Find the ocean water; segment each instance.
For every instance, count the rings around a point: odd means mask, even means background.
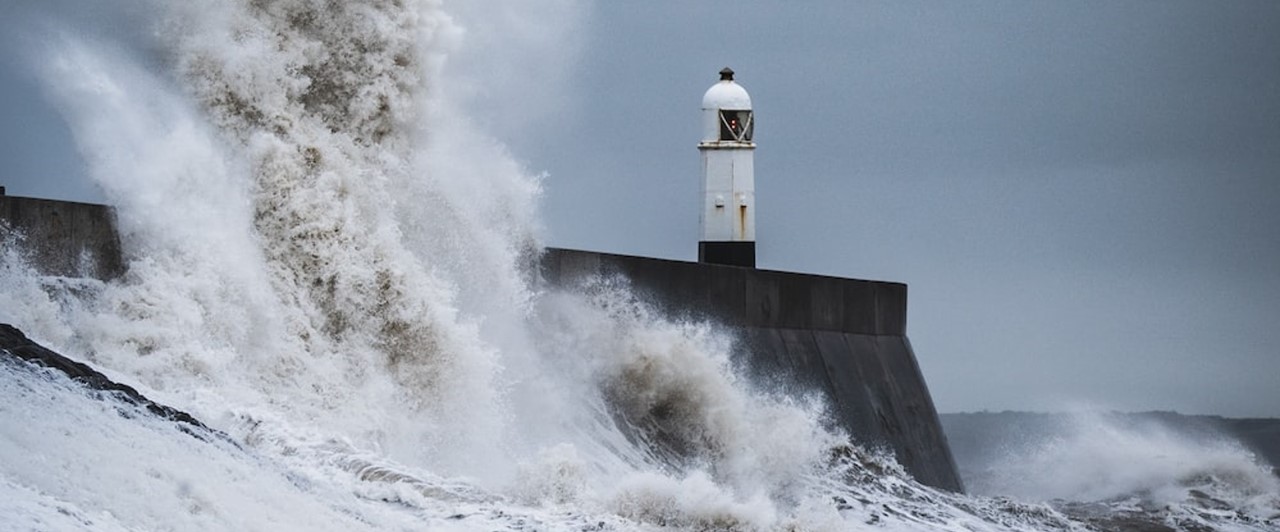
[[[30,63],[70,126],[91,175],[118,212],[129,271],[111,283],[41,277],[13,246],[0,265],[0,319],[59,352],[83,360],[157,401],[189,412],[217,431],[196,436],[105,394],[87,391],[55,373],[4,360],[0,372],[0,530],[1080,530],[1155,525],[1187,530],[1269,530],[1280,526],[1280,489],[1274,476],[1242,448],[1205,449],[1189,442],[1082,427],[1078,439],[1014,459],[1006,482],[984,497],[937,492],[912,481],[890,457],[850,444],[850,436],[824,428],[821,402],[780,395],[743,377],[731,363],[734,339],[713,323],[668,322],[631,297],[623,280],[601,279],[584,294],[556,293],[540,283],[533,267],[541,245],[537,203],[543,184],[470,118],[449,73],[451,57],[465,57],[466,31],[438,1],[195,0],[187,2],[125,2],[117,14],[146,28],[131,32],[84,31],[94,21],[53,8],[32,10]],[[1175,454],[1176,464],[1144,456]]]

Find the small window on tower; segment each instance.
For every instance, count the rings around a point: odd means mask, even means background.
[[[721,125],[720,130],[720,140],[725,141],[737,141],[746,142],[751,141],[753,130],[753,121],[752,112],[748,110],[720,110]]]

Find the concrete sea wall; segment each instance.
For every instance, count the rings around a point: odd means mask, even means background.
[[[833,422],[862,443],[890,449],[909,473],[924,484],[959,492],[962,484],[934,406],[906,334],[907,286],[899,283],[870,281],[550,248],[542,257],[543,276],[552,285],[570,289],[592,276],[626,276],[639,296],[672,318],[710,319],[731,329],[740,340],[735,353],[757,377],[769,379],[796,393],[819,392],[832,406]],[[107,206],[0,195],[0,242],[20,241],[30,263],[46,275],[111,279],[123,274],[124,266],[113,210]]]
[[[595,276],[623,276],[629,279],[638,296],[673,318],[710,319],[732,329],[740,340],[735,353],[753,373],[797,392],[817,391],[830,401],[834,423],[845,429],[859,442],[892,450],[906,470],[924,484],[953,491],[964,490],[937,413],[906,334],[907,285],[898,283],[856,280],[813,275],[561,249],[548,249],[542,260],[544,278],[552,285],[570,288]]]
[[[109,207],[101,205],[0,195],[0,243],[9,244],[17,240],[29,263],[39,271],[47,275],[107,279],[122,275],[124,268],[114,211]]]

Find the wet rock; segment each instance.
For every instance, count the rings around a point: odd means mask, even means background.
[[[90,389],[111,393],[128,403],[140,406],[159,417],[181,423],[197,431],[187,430],[191,434],[202,438],[215,432],[186,412],[153,402],[129,386],[115,382],[86,364],[71,359],[46,348],[29,339],[18,329],[8,324],[0,324],[0,356],[9,356],[59,371]]]

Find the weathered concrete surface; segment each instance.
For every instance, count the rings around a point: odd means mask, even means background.
[[[905,333],[907,286],[897,283],[856,280],[737,267],[548,248],[542,262],[544,278],[552,285],[569,288],[594,276],[626,276],[640,298],[673,318],[711,319],[738,332],[739,353],[752,373],[798,392],[817,391],[830,401],[834,422],[862,443],[891,449],[905,469],[924,484],[953,491],[964,489],[923,377]]]
[[[124,266],[114,213],[110,206],[9,196],[0,196],[0,242],[8,243],[21,238],[21,249],[27,254],[30,264],[45,275],[110,279],[123,274]]]
[[[548,281],[566,287],[576,279],[597,275],[622,275],[630,279],[638,294],[656,307],[674,316],[711,317],[726,325],[832,331],[855,334],[905,336],[907,285],[898,283],[845,279],[833,277],[562,249],[548,248],[543,261],[543,272]]]

